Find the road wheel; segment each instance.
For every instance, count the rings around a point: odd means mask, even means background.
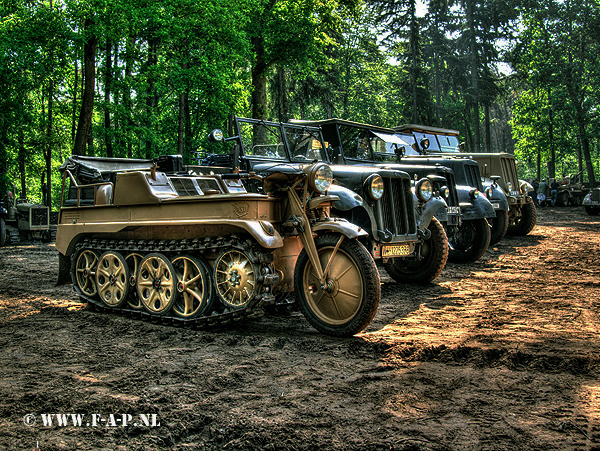
[[[508,230],[509,222],[509,216],[508,211],[500,210],[496,210],[496,218],[487,218],[491,228],[490,246],[495,244],[502,240],[506,234]]]
[[[567,192],[563,192],[558,195],[558,201],[561,206],[566,207],[569,205],[569,195]]]
[[[5,245],[6,239],[6,228],[4,220],[1,217],[0,219],[0,247],[2,247]]]
[[[456,263],[464,263],[473,262],[479,259],[485,253],[489,246],[491,233],[489,224],[485,218],[463,221],[462,225],[449,234],[449,260]]]
[[[177,278],[177,289],[179,295],[173,306],[173,313],[182,318],[194,318],[204,313],[211,307],[212,293],[212,283],[209,266],[197,258],[190,256],[181,256],[174,259],[172,262]]]
[[[253,264],[249,256],[243,251],[235,249],[230,249],[222,252],[215,262],[214,269],[216,292],[222,304],[227,307],[233,309],[241,309],[247,306],[248,302],[255,296],[258,286],[258,269]]]
[[[536,224],[537,218],[537,210],[535,205],[531,202],[525,204],[521,207],[520,216],[515,220],[514,224],[510,224],[508,229],[508,233],[512,235],[520,236],[524,236],[528,234],[532,231]]]
[[[112,251],[108,251],[100,256],[96,272],[96,284],[98,292],[100,298],[107,307],[114,308],[118,308],[124,303],[127,298],[129,289],[129,269],[124,258],[120,253]]]
[[[325,287],[321,287],[319,280],[305,250],[300,253],[296,264],[294,281],[296,291],[299,295],[299,307],[309,323],[319,331],[325,334],[340,337],[353,335],[363,330],[372,320],[378,308],[381,296],[380,278],[375,264],[369,252],[356,240],[344,238],[330,264]],[[322,267],[326,268],[340,239],[340,235],[325,235],[314,239]]]
[[[74,267],[73,268],[72,277],[74,285],[76,285],[83,294],[92,297],[97,294],[97,289],[95,281],[96,270],[98,262],[98,255],[93,251],[84,249],[79,252],[76,258]]]
[[[126,256],[125,260],[128,266],[129,270],[129,295],[127,300],[128,306],[134,309],[139,310],[144,308],[138,296],[136,286],[138,272],[139,266],[143,257],[141,254],[135,253],[131,253]]]
[[[595,216],[599,214],[600,212],[600,208],[589,206],[586,205],[585,208],[586,213],[591,216]]]
[[[151,253],[144,257],[140,263],[136,280],[136,287],[138,296],[146,310],[152,314],[157,315],[164,315],[170,310],[177,297],[176,282],[175,271],[170,261],[163,255],[159,253]]]
[[[439,276],[446,264],[449,250],[448,241],[445,230],[439,221],[434,217],[428,227],[431,233],[431,237],[423,242],[420,249],[421,259],[411,258],[391,258],[384,266],[389,275],[398,283],[426,284],[429,283]]]

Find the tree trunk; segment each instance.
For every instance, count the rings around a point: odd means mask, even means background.
[[[112,48],[110,40],[107,37],[106,46],[106,65],[104,93],[105,106],[104,115],[105,141],[107,157],[112,158],[113,156],[113,151],[111,131],[111,120],[109,107],[110,103],[111,88],[113,75],[112,72]]]
[[[474,9],[473,0],[466,0],[466,12],[470,36],[470,48],[471,56],[470,60],[471,78],[471,93],[473,108],[472,124],[474,131],[474,152],[479,152],[481,145],[479,109],[479,97],[478,74],[478,51],[476,39],[476,33],[474,15]]]
[[[93,111],[95,84],[95,58],[98,40],[93,32],[89,34],[84,46],[84,90],[73,153],[75,155],[86,155],[86,146],[90,133]],[[87,18],[84,25],[84,29],[89,32],[94,27],[94,22],[92,18]]]
[[[157,97],[154,76],[150,74],[148,85],[146,104],[147,108],[148,120],[153,119],[154,117],[155,111],[157,104]],[[158,39],[150,39],[148,42],[148,58],[149,74],[152,70],[151,68],[157,64],[158,52]],[[148,159],[152,158],[153,154],[153,144],[152,140],[148,138],[146,141],[145,157]],[[155,121],[151,120],[152,124]]]
[[[289,118],[286,81],[284,68],[278,68],[278,76],[279,92],[278,90],[279,98],[279,114],[278,114],[280,122],[288,122]]]
[[[75,62],[74,84],[73,91],[73,99],[72,118],[71,137],[71,141],[75,141],[75,136],[77,124],[77,105],[78,83],[79,76],[78,69],[78,61],[76,57]]]
[[[46,142],[47,147],[46,158],[46,199],[43,199],[43,203],[51,208],[52,206],[52,146],[53,124],[53,91],[54,87],[53,80],[49,79],[48,96],[48,115],[47,138]],[[44,195],[44,191],[42,188],[42,195]]]
[[[178,133],[177,150],[179,155],[183,155],[185,146],[185,93],[181,92],[179,95],[179,104],[178,127]]]
[[[549,88],[548,92],[549,110],[548,109],[549,121],[549,128],[548,132],[549,136],[549,140],[551,148],[551,157],[548,163],[548,178],[556,178],[556,153],[554,144],[554,135],[553,114],[553,110],[551,102],[551,92]]]
[[[253,88],[251,100],[252,100],[252,118],[265,120],[268,119],[267,108],[267,71],[268,67],[265,59],[264,38],[261,36],[251,38],[252,46],[255,54],[256,60],[251,72],[252,74],[252,84]]]
[[[125,87],[123,93],[124,98],[123,101],[126,111],[127,119],[125,127],[126,127],[127,154],[128,159],[133,157],[133,145],[130,133],[133,121],[131,115],[132,111],[131,92],[129,86],[129,81],[131,78],[133,62],[133,55],[135,40],[133,37],[128,37],[126,43],[126,57],[124,84]]]
[[[18,133],[18,141],[19,147],[18,160],[20,177],[21,191],[23,197],[27,197],[26,174],[26,164],[25,166],[26,158],[26,152],[24,142],[24,134],[23,129],[24,128],[20,127]]]

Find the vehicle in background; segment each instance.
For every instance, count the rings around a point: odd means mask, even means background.
[[[440,209],[436,213],[437,217],[445,226],[449,244],[449,259],[455,262],[472,262],[478,260],[485,252],[489,246],[491,235],[487,218],[495,218],[495,212],[489,201],[479,194],[478,184],[469,185],[459,184],[455,168],[448,169],[447,165],[428,159],[413,160],[403,157],[402,150],[407,144],[390,129],[341,119],[334,118],[317,121],[292,121],[295,123],[321,127],[325,139],[328,143],[332,161],[348,165],[369,165],[384,169],[399,169],[407,172],[418,179],[426,174],[440,178],[440,191],[447,204],[449,215]],[[471,170],[477,170],[477,164],[473,162]],[[462,160],[458,166],[467,166]]]
[[[506,153],[485,153],[461,152],[458,136],[459,132],[455,130],[411,124],[394,127],[394,129],[399,135],[414,139],[407,151],[416,155],[443,155],[474,160],[478,163],[485,192],[491,196],[496,208],[498,220],[493,224],[493,228],[500,229],[505,225],[503,216],[508,215],[507,233],[514,235],[527,235],[535,226],[537,219],[537,212],[532,198],[527,194],[534,189],[529,183],[518,179],[516,161],[513,155]],[[503,209],[502,202],[494,201],[495,192],[500,187],[508,202],[508,210]],[[425,139],[429,141],[429,147],[424,149],[418,144]],[[508,212],[498,214],[498,210]]]
[[[395,281],[403,283],[429,283],[439,275],[445,266],[448,255],[448,241],[442,226],[434,218],[435,211],[446,207],[445,201],[434,193],[437,180],[425,177],[417,182],[413,193],[413,181],[406,172],[396,169],[331,164],[319,127],[241,118],[235,118],[235,136],[224,140],[236,143],[230,155],[206,155],[202,164],[219,163],[239,167],[241,171],[252,172],[265,176],[282,163],[292,167],[297,167],[313,162],[324,162],[330,164],[335,182],[329,187],[328,194],[338,197],[332,203],[331,214],[345,219],[367,231],[369,235],[358,237],[376,261],[383,263],[388,273]],[[248,184],[248,189],[258,192],[265,191],[265,186]],[[207,170],[200,165],[194,172]],[[210,169],[218,172],[218,167]]]
[[[579,206],[583,204],[583,200],[590,191],[583,184],[581,180],[582,171],[575,175],[556,179],[558,184],[557,205],[566,207],[570,205]],[[543,201],[543,205],[551,205],[551,200],[552,200],[550,187],[548,183],[545,192],[545,200]]]
[[[8,192],[4,199],[0,204],[0,247],[7,245],[17,245],[24,241],[28,241],[37,240],[47,242],[51,240],[52,236],[50,228],[50,220],[49,207],[34,203],[28,202],[27,199],[16,198],[13,192]]]
[[[600,213],[600,187],[596,187],[589,192],[584,198],[582,202],[585,210],[588,215],[595,216]]]

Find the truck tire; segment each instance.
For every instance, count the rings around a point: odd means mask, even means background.
[[[491,227],[490,246],[495,244],[502,240],[505,236],[508,230],[509,222],[509,216],[508,211],[502,210],[496,210],[496,218],[489,218],[488,221]]]
[[[421,247],[421,260],[402,258],[391,258],[384,266],[388,274],[398,283],[423,284],[428,284],[440,275],[446,264],[449,250],[448,241],[445,230],[439,221],[434,217],[427,228],[431,233],[430,239],[424,241]]]
[[[294,280],[299,302],[299,308],[309,323],[319,331],[325,334],[340,337],[351,336],[360,332],[371,322],[379,306],[381,291],[379,274],[371,254],[356,240],[344,238],[331,264],[327,279],[329,289],[326,291],[321,288],[305,249],[299,255],[296,266]],[[316,238],[315,243],[323,269],[326,265],[339,240],[339,235],[328,234]]]
[[[476,261],[485,253],[489,246],[491,233],[489,224],[484,217],[479,219],[464,221],[462,225],[454,232],[449,235],[449,261],[457,263],[467,263]]]
[[[513,225],[509,225],[508,232],[509,234],[519,236],[524,236],[528,234],[532,231],[536,224],[537,218],[537,210],[534,204],[530,202],[522,206],[521,211],[521,216],[519,220]]]
[[[590,206],[586,205],[585,208],[586,213],[591,216],[597,216],[600,212],[600,208]]]
[[[2,247],[5,245],[6,239],[6,227],[3,219],[1,217],[0,219],[0,247]]]
[[[566,207],[569,205],[569,194],[566,192],[561,192],[558,197],[558,201],[561,206]]]

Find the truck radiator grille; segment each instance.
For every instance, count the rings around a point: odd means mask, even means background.
[[[466,164],[465,167],[466,179],[469,186],[474,187],[482,191],[483,189],[480,174],[479,168],[477,164]]]
[[[48,208],[31,208],[30,213],[30,221],[31,226],[48,226]]]
[[[449,191],[449,197],[445,200],[449,206],[459,206],[458,194],[457,194],[455,178],[453,173],[446,173],[447,187]]]
[[[416,233],[416,222],[413,197],[409,179],[405,179],[384,177],[384,193],[382,198],[377,204],[381,211],[381,216],[383,223],[379,225],[380,230],[388,231],[396,237],[408,235]]]
[[[503,173],[502,175],[505,181],[510,182],[512,185],[513,189],[518,189],[520,185],[518,180],[515,162],[513,159],[507,158],[501,158],[501,161]]]

